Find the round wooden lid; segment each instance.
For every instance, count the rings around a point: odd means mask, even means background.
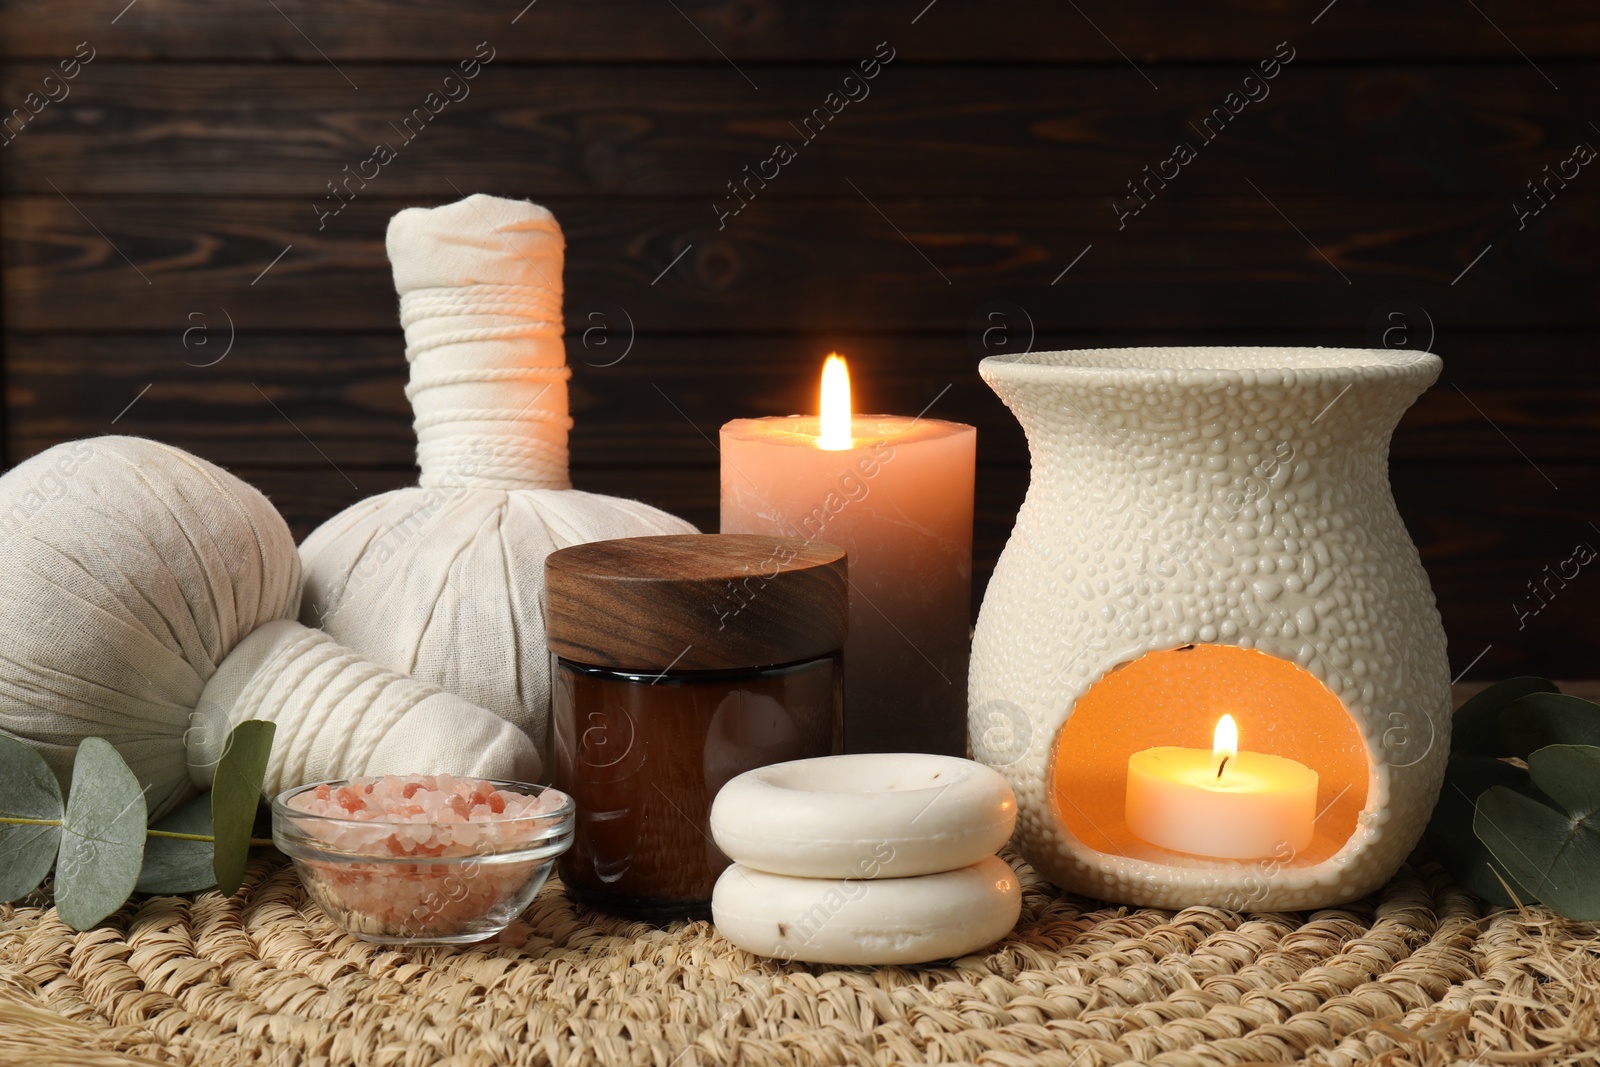
[[[845,550],[829,543],[753,535],[666,535],[591,542],[558,550],[546,558],[546,625],[549,649],[562,658],[585,664],[628,670],[676,671],[756,668],[811,659],[841,649],[847,632],[848,601]]]

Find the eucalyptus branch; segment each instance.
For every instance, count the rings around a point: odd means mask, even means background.
[[[1523,676],[1500,682],[1467,701],[1454,715],[1443,791],[1426,831],[1431,852],[1463,886],[1493,904],[1516,908],[1534,899],[1567,918],[1585,921],[1600,920],[1600,819],[1591,825],[1590,814],[1600,810],[1600,705],[1561,692],[1548,680]]]
[[[192,834],[152,829],[147,830],[147,836],[151,837],[200,842],[215,843],[215,837],[211,835]],[[250,838],[248,843],[252,846],[272,846],[276,843],[271,839]]]
[[[250,848],[275,844],[253,835],[275,725],[265,721],[244,721],[234,727],[215,769],[213,788],[149,827],[146,791],[115,746],[99,737],[84,738],[74,755],[71,789],[64,791],[52,769],[32,745],[0,732],[0,843],[0,903],[30,894],[54,869],[53,894],[57,915],[70,927],[82,931],[104,920],[136,894],[196,893],[214,887],[229,896],[242,886]]]
[[[210,843],[214,844],[216,839],[213,835],[194,834],[152,829],[148,829],[146,833],[148,837]],[[0,824],[18,825],[63,826],[62,819],[40,819],[20,817],[0,816]],[[253,847],[275,846],[275,842],[269,838],[264,839],[251,837],[248,843]]]

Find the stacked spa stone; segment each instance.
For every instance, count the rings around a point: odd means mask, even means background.
[[[1003,776],[978,763],[948,756],[892,753],[833,756],[777,764],[746,772],[726,784],[714,800],[709,822],[717,845],[735,861],[719,878],[713,896],[713,918],[720,933],[742,949],[776,958],[845,965],[909,964],[958,957],[991,945],[1012,929],[1020,913],[1020,888],[1013,870],[994,853],[1009,839],[1017,817],[1014,794]]]

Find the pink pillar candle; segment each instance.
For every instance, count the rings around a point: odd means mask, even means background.
[[[753,533],[827,541],[848,551],[849,634],[845,649],[845,752],[919,751],[961,756],[966,755],[966,688],[969,653],[971,561],[976,430],[973,426],[926,418],[853,415],[848,448],[822,448],[821,419],[803,416],[732,420],[721,429],[721,532]]]

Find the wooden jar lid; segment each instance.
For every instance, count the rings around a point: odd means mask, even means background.
[[[552,553],[546,560],[546,626],[549,649],[558,656],[579,663],[626,670],[679,671],[756,668],[812,659],[841,649],[847,632],[848,592],[844,550],[829,543],[753,535],[666,535],[608,540],[572,546]]]

